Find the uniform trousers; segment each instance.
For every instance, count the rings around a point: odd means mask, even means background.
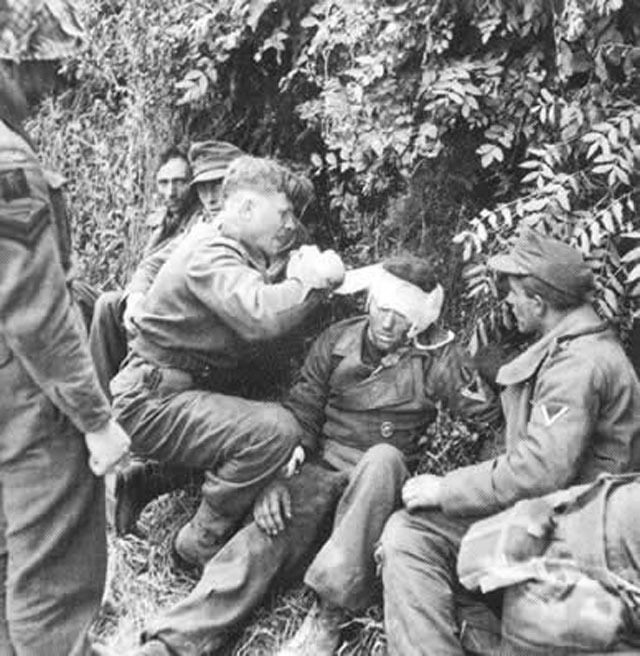
[[[0,582],[4,590],[0,597],[0,653],[19,656],[84,656],[91,653],[87,638],[87,631],[99,608],[103,592],[107,558],[104,507],[104,491],[102,481],[93,476],[88,466],[88,455],[83,436],[35,385],[18,361],[14,358],[0,365],[0,519],[2,543],[0,550]]]
[[[198,522],[213,539],[226,539],[238,526],[250,508],[257,494],[288,460],[298,439],[300,427],[291,413],[278,404],[254,401],[200,389],[193,389],[193,379],[187,372],[159,368],[134,355],[111,383],[115,416],[132,439],[132,448],[137,454],[167,463],[203,470],[202,502],[198,512]]]
[[[394,656],[464,656],[460,632],[460,606],[470,598],[457,580],[456,565],[461,539],[473,520],[462,518],[451,518],[436,510],[412,512],[402,510],[393,514],[384,530],[377,555],[381,563],[384,594],[384,615],[389,655]]]
[[[408,475],[402,454],[396,448],[382,443],[369,449],[351,472],[337,472],[312,463],[305,463],[300,473],[287,481],[292,500],[293,514],[284,531],[275,537],[267,536],[253,521],[243,527],[207,565],[199,582],[189,596],[149,624],[143,638],[162,640],[172,652],[180,656],[195,656],[219,649],[229,635],[264,599],[269,590],[290,580],[313,558],[306,572],[305,582],[326,600],[354,611],[360,610],[370,602],[376,581],[374,551],[386,520],[399,505],[402,486]],[[314,558],[319,545],[325,543]]]
[[[109,387],[110,381],[118,371],[127,354],[127,337],[123,322],[123,316],[126,304],[124,292],[120,290],[101,293],[98,297],[95,304],[89,335],[89,346],[99,382],[107,398],[111,398]]]

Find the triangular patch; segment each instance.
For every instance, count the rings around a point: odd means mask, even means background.
[[[557,420],[569,411],[569,406],[563,405],[548,406],[541,402],[539,405],[546,428],[553,425]]]

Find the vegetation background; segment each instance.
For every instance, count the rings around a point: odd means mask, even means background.
[[[367,263],[403,249],[434,258],[448,293],[446,320],[457,328],[473,353],[487,343],[511,338],[513,323],[485,266],[487,256],[503,249],[520,225],[527,224],[573,243],[587,255],[597,277],[597,308],[628,338],[640,289],[640,227],[637,216],[640,149],[640,3],[632,0],[145,0],[85,0],[83,12],[91,35],[89,51],[66,68],[74,88],[44,105],[30,128],[48,162],[67,174],[78,264],[85,277],[105,290],[125,283],[139,256],[142,219],[154,204],[153,179],[157,155],[169,144],[213,137],[228,140],[253,154],[276,156],[303,168],[312,177],[319,197],[311,224],[320,244],[338,249],[350,264]],[[115,599],[122,607],[142,594],[154,609],[185,590],[177,581],[154,577],[155,544],[118,541],[115,561],[125,569]],[[252,642],[263,626],[276,642],[291,629],[292,608],[306,605],[304,594],[298,601],[277,597],[271,609],[236,645],[237,653],[265,653],[270,647]],[[371,615],[355,621],[355,636],[342,653],[384,653],[376,608]],[[99,629],[111,640],[127,617],[135,630],[150,607],[137,611],[120,610]],[[151,517],[154,541],[176,511],[176,501]],[[441,458],[438,467],[455,466],[468,450]],[[131,583],[147,576],[147,588],[130,591]],[[463,434],[475,445],[473,431]]]

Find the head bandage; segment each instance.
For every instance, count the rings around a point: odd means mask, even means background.
[[[369,304],[373,299],[379,308],[392,310],[404,316],[410,322],[410,328],[406,337],[412,339],[433,324],[439,318],[444,299],[444,290],[439,284],[430,292],[425,292],[415,285],[396,276],[381,268],[378,273],[374,276],[369,287]]]

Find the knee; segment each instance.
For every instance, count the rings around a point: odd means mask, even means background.
[[[406,466],[404,457],[401,451],[392,445],[382,443],[374,446],[368,449],[362,458],[358,467],[378,474],[386,480],[390,476],[396,476],[405,477],[409,474]]]
[[[391,562],[397,562],[396,556],[410,550],[411,535],[410,524],[410,517],[406,510],[399,510],[392,515],[386,523],[381,536],[379,544],[379,549],[382,559],[381,563],[383,566]]]
[[[290,452],[299,442],[300,432],[300,426],[292,413],[281,405],[274,403],[266,404],[262,418],[267,431],[268,443]]]

